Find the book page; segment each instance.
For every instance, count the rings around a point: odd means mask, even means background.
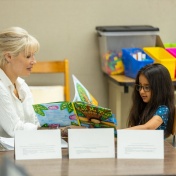
[[[76,101],[78,102],[74,102],[74,107],[81,126],[88,128],[114,128],[115,135],[116,137],[116,128],[117,122],[115,117],[112,113],[110,109],[99,106],[94,106],[96,105],[89,104],[86,102]]]
[[[73,102],[80,101],[86,102],[94,105],[98,105],[98,102],[89,92],[82,84],[73,74],[72,76],[73,80],[75,89],[75,96],[73,100]]]
[[[0,151],[14,150],[14,138],[10,138],[0,137]]]
[[[79,121],[78,123],[77,118],[72,102],[68,102],[64,101],[62,102],[56,102],[37,104],[33,105],[34,110],[39,121],[41,127],[47,127],[56,128],[68,126],[73,125],[79,125]]]

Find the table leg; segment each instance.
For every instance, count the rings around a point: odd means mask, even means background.
[[[118,128],[119,129],[126,128],[127,126],[127,120],[130,108],[132,103],[131,98],[133,89],[130,85],[128,88],[128,93],[125,93],[124,90],[124,86],[121,86],[114,83],[113,81],[109,80],[108,85],[109,83],[109,99],[108,101],[109,107],[115,115],[117,120]]]

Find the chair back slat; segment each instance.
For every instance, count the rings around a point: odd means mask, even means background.
[[[33,66],[32,70],[32,74],[46,74],[63,73],[64,75],[64,91],[65,101],[70,101],[70,92],[69,75],[69,63],[68,59],[63,59],[65,60],[51,61],[39,61]]]

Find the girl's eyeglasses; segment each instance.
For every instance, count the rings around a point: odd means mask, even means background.
[[[144,92],[149,92],[151,89],[149,85],[144,86],[136,84],[135,86],[137,91],[141,91],[143,88]]]

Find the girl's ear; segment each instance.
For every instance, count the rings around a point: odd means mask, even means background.
[[[12,58],[10,54],[9,53],[5,53],[4,55],[5,59],[8,63],[10,63]]]

